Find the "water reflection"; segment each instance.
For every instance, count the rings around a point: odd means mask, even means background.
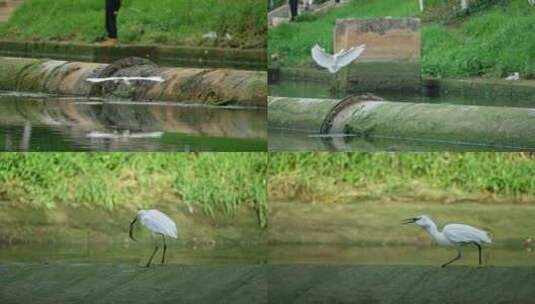
[[[153,251],[153,244],[149,242],[134,243],[130,242],[122,243],[65,243],[43,244],[23,244],[0,247],[0,260],[4,263],[52,263],[56,262],[67,263],[117,263],[144,264]],[[265,264],[267,260],[267,250],[265,246],[259,245],[242,246],[238,245],[234,246],[195,246],[174,242],[169,244],[165,260],[169,264]]]
[[[435,246],[366,246],[330,244],[259,244],[253,245],[195,246],[175,242],[168,247],[168,264],[336,264],[359,265],[438,265],[456,255],[455,249]],[[153,248],[151,242],[139,243],[66,243],[44,244],[22,244],[10,246],[0,247],[0,260],[5,263],[52,263],[56,262],[73,263],[120,263],[143,264],[152,252]],[[483,261],[485,265],[500,266],[535,266],[535,252],[528,248],[520,247],[490,246],[483,249]],[[459,265],[477,265],[477,250],[466,245],[463,249],[463,258],[455,263]]]
[[[171,103],[149,102],[128,102],[81,98],[65,98],[42,96],[17,96],[9,92],[6,96],[0,96],[0,150],[7,151],[84,151],[88,150],[189,151],[252,151],[265,150],[267,145],[266,114],[265,110],[260,109],[229,107],[187,106]]]

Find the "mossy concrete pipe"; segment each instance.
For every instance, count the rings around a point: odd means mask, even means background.
[[[126,58],[110,64],[104,64],[21,58],[0,57],[0,89],[70,95],[97,96],[110,96],[133,100],[157,100],[218,105],[233,105],[259,107],[266,107],[267,85],[267,72],[221,69],[162,68],[145,59],[137,58]],[[135,76],[162,76],[165,81],[160,83],[132,81],[133,85],[122,82],[108,82],[101,84],[90,83],[86,79],[92,77],[98,78],[111,77],[132,77]]]
[[[277,97],[268,97],[268,123],[271,128],[284,129],[319,134],[338,134],[343,133],[360,138],[395,138],[412,140],[449,142],[455,144],[483,145],[535,149],[535,109],[500,107],[421,103],[390,102],[371,95],[359,95],[340,100],[330,99],[312,99]]]

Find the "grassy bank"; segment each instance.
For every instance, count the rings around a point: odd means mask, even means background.
[[[532,177],[535,170],[535,156],[527,153],[435,153],[401,154],[379,153],[370,154],[362,153],[271,153],[269,165],[269,199],[333,203],[340,203],[374,199],[381,200],[400,200],[404,198],[423,198],[430,201],[453,202],[458,200],[481,201],[501,201],[524,203],[535,203],[535,181]]]
[[[263,153],[152,153],[51,153],[29,154],[3,153],[0,157],[0,200],[24,207],[33,207],[52,210],[56,208],[74,208],[81,207],[106,211],[121,210],[134,211],[139,208],[148,208],[156,206],[165,206],[173,211],[183,207],[193,210],[198,210],[205,214],[213,216],[218,215],[231,216],[244,208],[254,209],[257,216],[258,224],[263,227],[267,225],[267,205],[265,193],[265,174],[267,163],[267,155]]]
[[[410,0],[385,0],[375,1],[353,0],[350,4],[319,16],[303,16],[301,22],[282,25],[269,31],[268,37],[270,54],[278,53],[281,65],[288,66],[314,66],[310,56],[310,48],[317,42],[331,52],[333,48],[332,31],[337,18],[380,16],[417,16],[427,18],[434,15],[433,21],[424,21],[422,32],[423,53],[422,66],[424,75],[436,77],[466,77],[470,76],[493,77],[502,77],[513,72],[519,72],[523,78],[535,78],[535,53],[531,50],[535,49],[535,10],[524,0],[501,1],[506,5],[494,5],[466,16],[455,18],[440,18],[441,7],[430,7],[426,13],[420,14],[418,10],[418,2]]]
[[[118,17],[119,41],[123,43],[183,45],[194,46],[211,46],[249,48],[263,48],[266,44],[265,38],[267,29],[265,18],[267,11],[265,2],[258,0],[225,1],[213,0],[198,1],[192,0],[177,1],[173,0],[161,0],[156,3],[149,0],[124,0]],[[0,39],[7,39],[41,41],[94,42],[105,35],[104,20],[104,1],[84,0],[73,1],[69,0],[26,0],[17,10],[8,22],[0,26]],[[207,32],[218,32],[222,38],[228,33],[233,38],[212,40],[201,38]]]

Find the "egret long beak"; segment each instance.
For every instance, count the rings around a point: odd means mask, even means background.
[[[407,220],[406,218],[402,224],[408,224],[416,222],[418,219],[419,218],[408,218]]]
[[[130,224],[129,232],[129,236],[132,240],[136,241],[136,240],[133,235],[133,231],[134,225],[137,220],[137,215]]]

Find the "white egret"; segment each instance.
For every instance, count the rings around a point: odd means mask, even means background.
[[[355,60],[365,51],[366,45],[355,46],[346,51],[347,50],[343,50],[333,55],[327,54],[320,46],[316,44],[311,51],[312,57],[317,64],[322,67],[328,69],[330,73],[334,74],[338,72],[343,67],[348,65]]]
[[[435,223],[428,216],[422,215],[422,216],[406,219],[404,224],[408,224],[413,223],[421,227],[427,231],[439,245],[446,246],[455,246],[457,250],[457,256],[451,260],[442,265],[442,267],[446,267],[448,265],[461,258],[461,246],[467,244],[473,244],[478,248],[479,256],[479,265],[483,264],[481,255],[482,249],[482,244],[486,243],[490,244],[492,242],[487,232],[465,224],[449,224],[445,226],[442,231],[439,231]]]
[[[92,131],[85,136],[89,138],[106,139],[126,139],[131,138],[135,139],[150,138],[161,138],[164,133],[162,132],[139,132],[131,133],[128,129],[120,133],[115,130],[113,133],[102,132],[96,131]]]
[[[135,222],[139,219],[142,225],[151,231],[153,235],[157,236],[158,235],[162,236],[163,244],[163,250],[161,264],[165,264],[166,244],[165,236],[171,237],[177,239],[177,230],[175,222],[169,217],[165,214],[155,209],[149,210],[142,210],[138,211],[137,215],[130,224],[129,235],[132,240],[136,241],[133,235],[133,229]],[[150,267],[151,262],[159,248],[157,243],[153,252],[149,260],[146,265],[146,267]]]
[[[535,0],[528,0],[528,2],[531,6],[535,6]]]
[[[509,76],[504,79],[510,81],[515,81],[520,80],[520,74],[517,72],[514,73]],[[535,1],[535,0],[532,0],[534,1]]]
[[[152,77],[118,77],[96,78],[87,78],[86,81],[94,83],[98,83],[112,81],[116,82],[123,81],[125,84],[130,85],[130,81],[143,81],[160,82],[164,82],[163,78],[159,76],[156,76]]]

